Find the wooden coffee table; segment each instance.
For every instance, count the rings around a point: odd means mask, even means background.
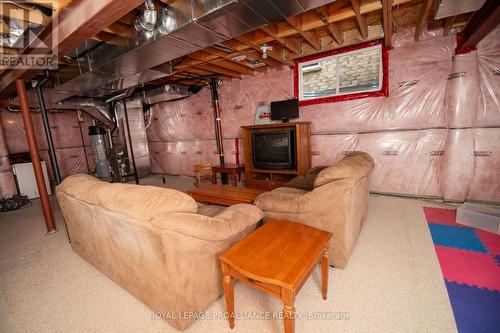
[[[317,264],[321,262],[323,299],[327,299],[328,269],[328,243],[332,235],[331,233],[301,224],[281,221],[270,221],[246,237],[241,241],[219,256],[222,268],[224,290],[230,328],[234,328],[234,279],[237,279],[270,295],[281,299],[284,303],[283,314],[285,333],[293,333],[295,325],[294,319],[295,315],[294,299]]]
[[[197,201],[217,204],[227,206],[246,203],[247,204],[252,204],[256,197],[260,194],[266,192],[265,190],[254,189],[220,185],[206,184],[192,190],[186,192]]]

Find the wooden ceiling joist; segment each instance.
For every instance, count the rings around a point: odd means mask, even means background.
[[[261,30],[268,34],[270,36],[284,47],[295,54],[296,55],[301,55],[301,49],[300,42],[295,39],[291,38],[282,38],[278,36],[277,35],[277,30],[275,25],[269,25],[261,28]]]
[[[131,39],[135,38],[135,29],[132,27],[126,24],[119,22],[114,22],[114,23],[107,27],[104,31],[105,32],[111,33],[125,38]]]
[[[282,63],[283,65],[290,66],[290,67],[294,65],[293,61],[286,59],[284,59],[283,54],[283,49],[279,48],[275,45],[272,50],[267,50],[267,54],[268,58],[271,58],[277,61]],[[245,34],[234,38],[241,43],[248,46],[253,49],[259,52],[262,52],[259,44],[248,37],[248,34]]]
[[[205,63],[206,64],[198,65],[193,65],[193,67],[198,68],[205,70],[207,70],[214,73],[221,74],[234,78],[241,78],[241,74],[238,72],[214,65],[213,64]]]
[[[50,18],[43,13],[38,9],[35,8],[30,10],[19,7],[13,4],[0,2],[0,12],[2,17],[11,19],[15,19],[19,21],[29,22],[30,23],[40,25],[46,25]]]
[[[128,44],[128,39],[125,38],[120,36],[103,31],[101,31],[92,37],[92,39],[93,39],[107,43],[114,45],[125,46],[129,45]]]
[[[245,55],[253,58],[272,67],[279,69],[283,68],[283,64],[269,57],[265,58],[263,58],[260,52],[253,52],[247,49],[243,49],[237,52],[243,55]]]
[[[215,45],[178,58],[167,64],[173,67],[174,73],[165,72],[165,77],[146,83],[154,85],[175,82],[191,85],[204,85],[210,77],[217,76],[224,80],[229,80],[258,72],[266,72],[270,67],[278,69],[294,65],[294,59],[359,43],[360,39],[372,40],[384,37],[386,46],[390,46],[393,32],[393,25],[399,28],[415,27],[415,39],[419,39],[431,11],[432,0],[332,0],[330,3],[275,23],[270,24],[220,43],[230,49]],[[93,5],[101,6],[99,10],[84,10],[82,2],[73,0],[59,0],[58,3],[66,4],[71,3],[71,12],[61,11],[62,36],[59,51],[60,57],[78,46],[88,38],[114,44],[118,43],[129,44],[135,37],[134,19],[141,13],[137,8],[144,0],[93,0]],[[491,29],[491,24],[485,25],[477,22],[490,20],[490,15],[482,15],[468,25],[466,37],[469,43],[476,43]],[[454,28],[459,29],[470,21],[471,14],[463,14],[445,19],[442,21],[445,36]],[[13,80],[20,74],[17,70],[7,70],[0,83],[0,97],[5,95],[5,79]],[[175,0],[158,0],[156,3],[159,10]],[[263,44],[273,48],[266,51],[267,57],[263,57]],[[33,71],[28,71],[22,78],[28,79]],[[11,49],[2,48],[0,52],[12,52]],[[58,70],[64,74],[65,65]],[[10,28],[0,26],[0,31]],[[35,2],[48,0],[30,0]],[[489,4],[496,0],[487,0]],[[488,12],[496,12],[490,8]]]
[[[321,45],[318,33],[315,30],[305,31],[302,26],[302,15],[296,15],[298,16],[291,17],[286,19],[286,20],[290,26],[304,38],[314,49],[319,50],[321,49]]]
[[[243,65],[241,65],[237,63],[225,60],[220,59],[218,60],[212,60],[208,61],[208,63],[221,67],[225,68],[229,70],[235,71],[241,74],[248,75],[254,75],[254,71],[251,69]]]
[[[383,17],[384,37],[385,44],[388,48],[392,46],[392,35],[393,29],[392,24],[392,0],[382,0],[382,13]]]
[[[424,0],[421,5],[420,13],[419,16],[415,30],[415,40],[418,41],[427,22],[427,18],[428,16],[433,3],[433,0]]]
[[[237,72],[241,74],[248,75],[254,75],[253,70],[243,65],[237,63],[222,59],[215,55],[201,51],[199,51],[190,55],[189,57],[194,59],[198,61],[197,65],[201,65],[205,63],[214,65],[228,70]]]
[[[144,2],[141,0],[100,0],[98,1],[93,1],[91,7],[86,1],[75,1],[58,12],[57,18],[57,25],[50,28],[56,28],[57,37],[57,45],[52,46],[57,48],[60,59],[67,53],[78,47],[85,41],[89,39],[113,23]],[[32,71],[28,69],[13,69],[5,71],[0,82],[0,97],[10,95],[14,90],[14,83],[16,79],[23,78],[30,79],[35,76],[38,71]],[[38,37],[44,44],[51,45],[48,42],[52,37],[52,29],[44,29]]]
[[[361,12],[361,1],[359,0],[351,0],[351,4],[353,9],[358,26],[358,28],[363,40],[367,39],[368,35],[368,27],[366,22],[366,18]]]
[[[343,43],[343,34],[341,26],[336,22],[330,23],[328,22],[328,18],[330,13],[328,5],[324,5],[319,8],[319,13],[322,20],[326,26],[330,34],[334,40],[338,45],[342,45]]]
[[[17,50],[12,48],[5,47],[1,47],[0,45],[0,54],[3,54],[12,55],[17,53]]]
[[[351,5],[347,2],[348,5],[338,8],[335,1],[334,3],[330,4],[330,12],[328,18],[328,22],[331,23],[343,21],[351,18],[355,18],[356,16]],[[304,13],[300,15],[302,19],[302,30],[307,31],[324,27],[324,23],[316,12],[315,10]],[[381,0],[365,0],[360,2],[360,14],[365,15],[378,11],[382,9],[382,4]],[[289,37],[297,34],[297,30],[293,29],[287,21],[283,21],[276,24],[277,32],[277,37]],[[393,6],[407,4],[416,0],[393,0]],[[339,5],[343,5],[342,1],[338,1]]]
[[[238,52],[229,54],[217,49],[212,47],[209,47],[202,50],[213,55],[215,55],[221,58],[232,62],[238,64],[240,64],[255,71],[264,72],[266,71],[266,66],[261,67],[253,68],[250,62],[246,60],[237,61],[233,59],[240,54]]]

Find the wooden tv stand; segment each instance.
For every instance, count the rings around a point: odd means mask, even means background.
[[[310,122],[289,122],[285,123],[279,123],[245,126],[242,127],[243,135],[244,158],[245,164],[245,183],[247,187],[269,190],[282,186],[296,176],[303,175],[311,168],[311,135]],[[289,130],[294,130],[296,167],[292,169],[269,170],[254,167],[253,160],[252,133],[259,132],[279,132]]]

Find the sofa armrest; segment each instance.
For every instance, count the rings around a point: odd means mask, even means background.
[[[292,192],[274,191],[266,192],[260,195],[255,199],[254,204],[264,211],[294,214],[312,212],[324,206],[331,206],[342,196],[350,195],[354,181],[351,179],[341,179],[316,188],[308,192]]]
[[[264,213],[257,207],[247,204],[239,204],[228,207],[214,217],[191,213],[172,213],[160,214],[154,217],[151,221],[152,225],[163,231],[171,231],[199,239],[210,241],[224,241],[252,228],[264,217]]]

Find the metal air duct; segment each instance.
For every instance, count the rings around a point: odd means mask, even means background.
[[[331,2],[330,0],[178,0],[159,11],[155,29],[151,32],[138,31],[136,40],[128,40],[122,37],[91,49],[75,50],[73,57],[74,63],[58,70],[54,88],[46,90],[46,98],[48,103],[60,101],[74,95],[95,97],[113,94],[124,89],[167,76],[173,72],[168,62],[199,50],[231,38]],[[36,103],[35,98],[30,99]]]

